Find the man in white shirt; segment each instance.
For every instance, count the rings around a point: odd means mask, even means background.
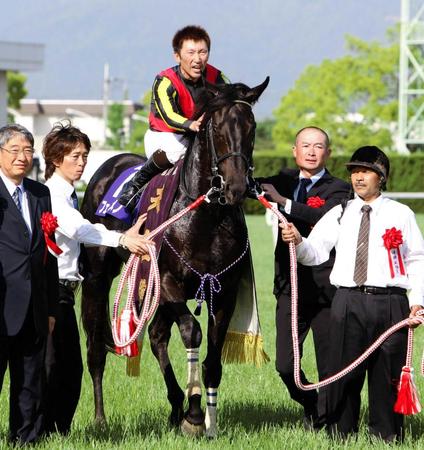
[[[52,212],[57,217],[58,227],[55,233],[56,241],[62,252],[58,258],[59,276],[59,308],[56,320],[56,327],[47,348],[46,362],[48,383],[48,393],[46,417],[46,427],[49,432],[58,431],[64,435],[69,432],[73,416],[79,400],[83,370],[77,323],[74,310],[74,292],[83,278],[79,272],[78,263],[81,244],[115,247],[122,246],[139,255],[146,253],[150,241],[137,233],[144,218],[142,218],[124,234],[106,229],[103,224],[93,224],[84,218],[78,210],[77,199],[73,184],[80,179],[84,170],[91,145],[88,136],[69,124],[65,125],[57,124],[44,139],[43,152],[46,163],[45,176],[52,200]]]
[[[329,279],[338,289],[332,303],[330,329],[330,365],[332,374],[336,373],[353,361],[388,328],[409,316],[412,327],[419,323],[414,317],[424,307],[424,242],[413,212],[408,207],[383,196],[381,192],[385,187],[390,167],[388,157],[377,147],[360,147],[352,156],[348,166],[355,195],[353,200],[335,207],[322,217],[307,238],[303,238],[293,224],[283,227],[282,237],[285,242],[295,242],[298,260],[305,265],[319,264],[328,259],[331,249],[336,248],[336,259]],[[360,394],[367,371],[369,395],[369,432],[387,441],[401,440],[403,435],[403,416],[393,411],[401,369],[406,360],[407,330],[403,329],[394,334],[364,363],[340,381],[330,385],[328,393],[330,413],[329,423],[331,432],[344,436],[358,430],[360,406]]]

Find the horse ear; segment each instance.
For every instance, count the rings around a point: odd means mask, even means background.
[[[208,82],[209,81],[205,81],[205,87],[208,92],[213,94],[213,96],[217,96],[220,92],[219,88],[217,88],[217,86],[213,84]]]
[[[271,77],[267,76],[263,83],[249,90],[246,94],[244,98],[244,100],[252,104],[256,102],[259,98],[263,91],[265,90],[269,83],[270,78]]]

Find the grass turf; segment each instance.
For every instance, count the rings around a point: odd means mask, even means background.
[[[142,357],[140,378],[126,378],[124,359],[109,354],[104,380],[105,407],[108,420],[107,427],[99,428],[93,427],[94,407],[91,379],[85,366],[81,398],[74,420],[72,431],[68,437],[53,436],[37,445],[36,449],[83,449],[87,448],[104,449],[189,449],[220,449],[224,448],[241,449],[262,449],[283,448],[288,449],[385,448],[390,446],[370,438],[366,432],[367,416],[366,387],[363,392],[363,405],[361,415],[361,430],[357,437],[344,442],[332,442],[324,432],[314,433],[305,432],[301,424],[302,412],[300,406],[291,400],[274,369],[274,352],[275,330],[274,322],[275,300],[272,294],[273,274],[273,247],[271,233],[262,216],[250,216],[248,219],[258,293],[260,315],[266,350],[272,362],[259,369],[245,365],[225,365],[218,398],[219,437],[214,440],[188,438],[169,428],[167,420],[170,410],[161,373],[147,342]],[[406,440],[399,448],[424,448],[424,415],[406,417]],[[170,355],[180,385],[184,387],[186,378],[185,352],[178,331],[174,325],[170,348]],[[7,448],[8,402],[9,379],[6,374],[0,399],[0,448]],[[424,340],[424,326],[416,331],[415,352],[416,381],[420,392],[424,396],[424,381],[418,372]],[[302,365],[310,380],[317,380],[311,338],[307,339]],[[424,215],[418,215],[418,222],[424,231]],[[201,318],[202,328],[205,332],[205,315],[204,310]],[[81,332],[81,342],[85,359],[84,336]],[[201,345],[201,359],[205,354],[205,346]]]

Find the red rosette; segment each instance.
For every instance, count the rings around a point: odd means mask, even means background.
[[[46,246],[46,251],[44,257],[44,264],[46,263],[47,257],[47,248],[53,252],[57,257],[63,252],[57,245],[50,237],[54,234],[55,231],[58,227],[57,218],[51,212],[47,211],[42,213],[40,220],[41,225],[44,235]]]
[[[405,271],[403,263],[401,254],[399,249],[403,242],[402,232],[394,227],[386,229],[386,231],[382,237],[383,239],[384,246],[387,250],[388,254],[391,277],[394,278],[395,274],[394,270],[393,259],[397,260],[399,265],[398,269],[401,275],[405,275]],[[394,250],[396,254],[392,255],[392,250]]]
[[[403,239],[401,230],[397,230],[394,226],[390,229],[386,229],[386,230],[385,234],[381,237],[383,238],[384,245],[387,250],[396,249],[403,243]]]
[[[313,197],[309,197],[307,200],[307,206],[309,206],[313,208],[318,208],[322,207],[325,203],[325,200],[319,197],[320,196],[317,196]]]

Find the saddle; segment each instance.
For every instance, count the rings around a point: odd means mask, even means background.
[[[133,214],[128,213],[123,205],[118,202],[118,199],[123,187],[138,171],[143,165],[138,165],[124,170],[112,184],[100,202],[95,214],[100,217],[104,217],[108,215],[130,224],[134,223],[134,217],[138,217],[141,213],[148,212],[148,217],[144,228],[151,230],[167,219],[170,209],[178,188],[181,169],[182,165],[182,161],[178,161],[172,169],[167,170],[153,178],[146,186],[140,199],[139,203],[135,209]]]

